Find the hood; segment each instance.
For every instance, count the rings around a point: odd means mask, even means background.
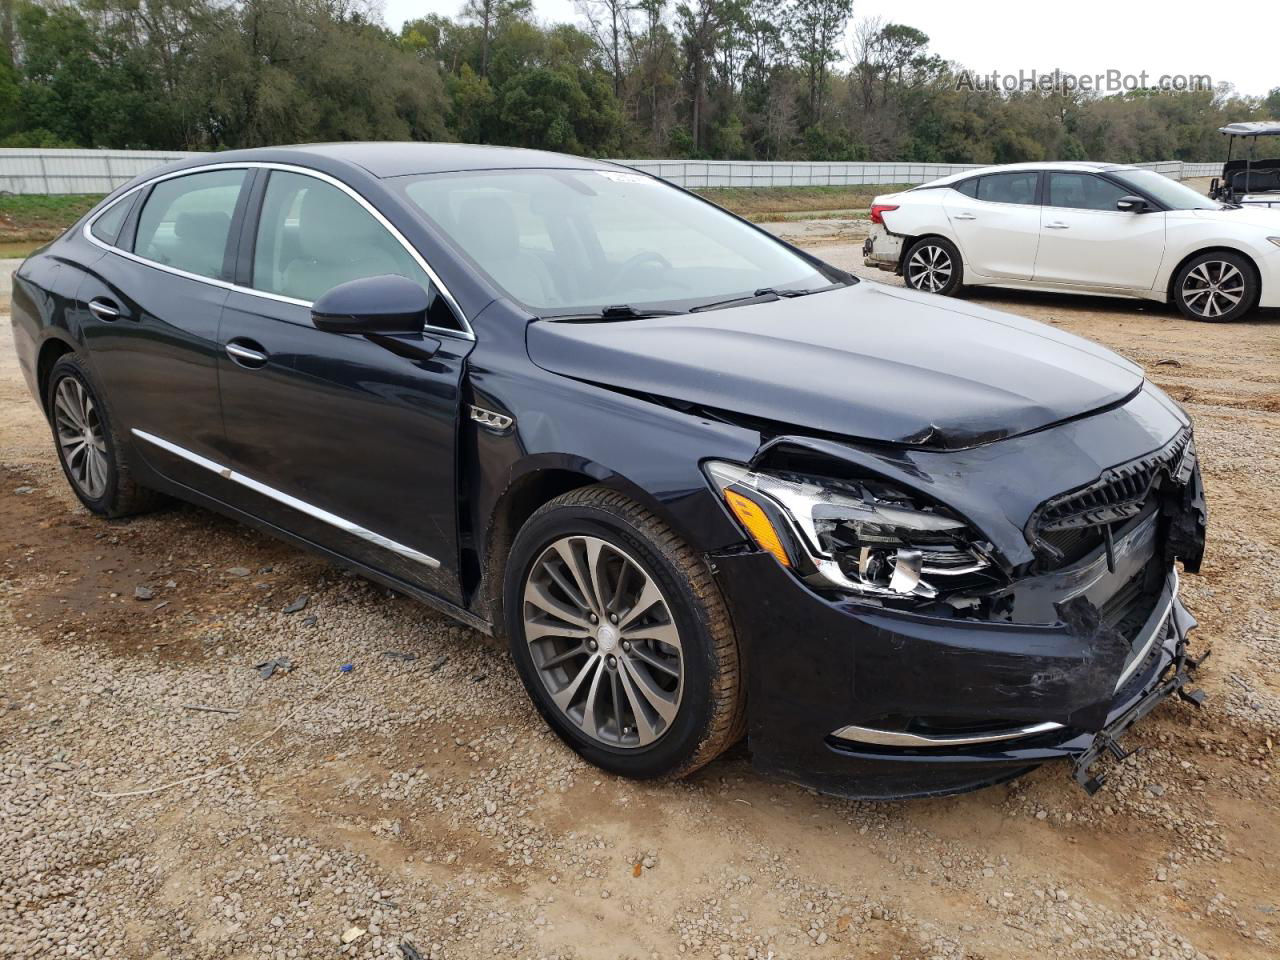
[[[929,448],[957,449],[1033,431],[1122,401],[1139,389],[1144,378],[1139,368],[1098,345],[1035,322],[961,302],[864,281],[838,290],[791,299],[678,316],[596,323],[535,321],[527,329],[529,356],[538,366],[565,377],[841,437]]]
[[[1261,197],[1255,197],[1255,206],[1209,210],[1171,211],[1170,216],[1178,214],[1180,219],[1188,215],[1197,219],[1235,225],[1254,226],[1273,233],[1280,228],[1280,207],[1273,208],[1257,204]],[[1280,192],[1272,195],[1273,202],[1280,203]]]

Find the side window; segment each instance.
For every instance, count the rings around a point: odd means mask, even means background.
[[[202,276],[218,279],[229,279],[224,270],[227,242],[236,205],[246,174],[245,170],[218,170],[178,177],[162,181],[154,186],[140,213],[134,250],[137,255],[156,262]]]
[[[977,193],[978,179],[974,178],[963,182],[953,187],[958,192],[970,198],[976,198]]]
[[[314,301],[334,286],[356,279],[391,274],[403,276],[431,289],[430,279],[406,249],[383,225],[345,192],[314,177],[277,170],[270,173],[256,237],[252,286],[256,289],[309,302]]]
[[[1116,201],[1132,192],[1092,174],[1064,173],[1049,173],[1046,206],[1078,209],[1116,211]]]
[[[976,196],[978,200],[989,202],[1013,204],[1035,204],[1038,173],[1034,171],[993,174],[981,177],[978,183]]]
[[[111,245],[115,244],[125,220],[138,194],[134,193],[117,201],[109,207],[94,220],[90,228],[91,234],[104,243]]]

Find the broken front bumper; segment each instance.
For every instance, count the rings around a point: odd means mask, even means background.
[[[1007,780],[1052,759],[1076,759],[1079,782],[1095,789],[1100,780],[1090,771],[1095,762],[1130,725],[1187,683],[1186,637],[1196,622],[1176,598],[1176,577],[1170,567],[1164,591],[1143,628],[1124,651],[1081,624],[1034,625],[942,618],[879,609],[855,601],[825,599],[801,585],[766,554],[745,553],[714,557],[718,578],[728,599],[748,666],[749,744],[758,770],[834,794],[863,799],[952,794]],[[891,722],[893,717],[938,718],[934,733],[911,732]]]

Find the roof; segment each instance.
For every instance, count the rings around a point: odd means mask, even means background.
[[[1245,137],[1274,136],[1280,136],[1280,121],[1250,121],[1231,123],[1219,128],[1219,132],[1227,135]]]
[[[278,148],[283,150],[323,156],[359,166],[375,177],[382,178],[419,174],[474,170],[534,168],[588,169],[611,165],[601,161],[550,152],[518,148],[449,143],[403,142],[340,142],[334,143],[300,145]]]
[[[1025,171],[1035,171],[1092,172],[1131,169],[1128,165],[1091,161],[1043,161],[1041,162],[1027,162],[998,165],[969,169],[934,180],[921,186],[941,186],[978,176],[994,173]]]

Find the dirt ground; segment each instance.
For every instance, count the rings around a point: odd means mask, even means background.
[[[772,958],[1275,957],[1280,949],[1280,828],[1274,743],[1280,734],[1280,315],[1227,326],[1194,325],[1153,304],[985,292],[972,298],[1092,337],[1136,359],[1195,416],[1212,515],[1204,575],[1184,577],[1184,596],[1201,622],[1194,645],[1214,652],[1203,670],[1204,708],[1166,702],[1128,740],[1145,750],[1112,768],[1108,786],[1091,800],[1059,765],[959,799],[870,804],[831,799],[754,775],[742,745],[684,783],[639,785],[585,766],[543,729],[502,650],[422,607],[202,510],[180,506],[130,521],[100,522],[77,505],[56,467],[48,431],[18,372],[5,317],[0,316],[0,923],[0,957],[247,958]],[[856,245],[817,248],[826,259],[861,272]],[[294,670],[263,680],[255,665],[286,656]],[[182,786],[146,796],[103,797],[189,778]]]

